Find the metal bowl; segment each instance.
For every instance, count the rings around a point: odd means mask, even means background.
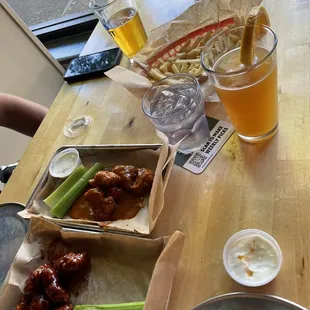
[[[270,295],[250,293],[228,293],[230,294],[221,295],[210,299],[193,308],[193,310],[307,310],[307,309],[299,305],[279,297],[274,296]]]

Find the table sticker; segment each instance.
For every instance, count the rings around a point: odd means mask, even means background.
[[[195,174],[199,174],[203,172],[217,153],[227,141],[234,131],[234,128],[232,124],[227,122],[208,117],[207,117],[210,130],[210,137],[199,150],[194,152],[190,154],[183,154],[178,152],[176,156],[175,164]]]

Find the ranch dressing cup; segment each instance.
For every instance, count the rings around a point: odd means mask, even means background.
[[[248,229],[237,232],[227,242],[224,248],[223,255],[223,260],[226,271],[235,281],[245,286],[254,287],[262,286],[272,281],[279,273],[282,263],[282,253],[278,244],[274,238],[268,234],[260,230],[254,229]]]
[[[79,154],[77,150],[73,148],[69,148],[62,151],[55,156],[52,160],[49,166],[49,171],[50,175],[56,178],[67,178],[76,168],[82,164]]]

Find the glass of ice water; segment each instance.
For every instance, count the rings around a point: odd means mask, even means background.
[[[151,119],[157,129],[165,134],[169,139],[169,143],[173,145],[182,140],[179,151],[185,154],[191,153],[199,149],[206,140],[210,137],[210,133],[207,120],[204,111],[204,102],[202,93],[198,81],[192,76],[185,74],[174,74],[163,79],[151,87],[144,96],[142,104],[144,113]]]

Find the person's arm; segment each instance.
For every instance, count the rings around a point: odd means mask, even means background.
[[[43,106],[22,98],[2,93],[0,93],[0,126],[9,128],[29,136],[33,136],[40,125],[46,114],[48,109]]]

